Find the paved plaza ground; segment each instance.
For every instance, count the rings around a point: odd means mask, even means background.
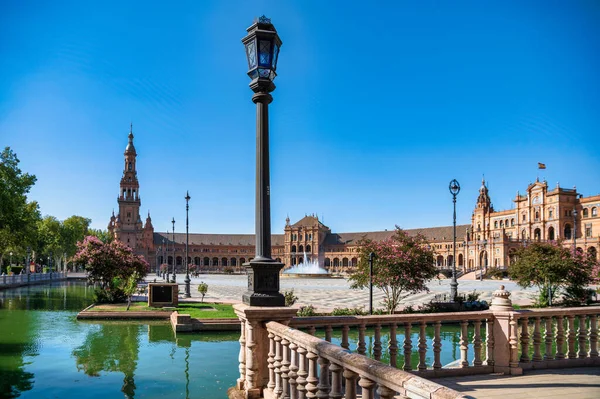
[[[295,278],[283,277],[280,282],[281,292],[294,289],[294,294],[299,298],[296,305],[314,305],[318,312],[330,311],[336,308],[346,308],[363,307],[368,310],[369,300],[369,294],[368,289],[356,290],[350,288],[350,284],[345,278]],[[193,277],[191,284],[192,298],[200,298],[196,288],[200,281],[204,281],[209,286],[205,301],[213,301],[231,303],[241,302],[242,294],[247,290],[247,275],[240,275],[204,274],[197,278]],[[510,293],[514,304],[530,304],[537,290],[531,289],[524,290],[511,281],[487,280],[469,280],[459,279],[458,292],[471,292],[475,290],[481,294],[480,300],[491,301],[492,293],[503,284]],[[402,301],[403,306],[413,305],[418,306],[429,302],[435,294],[450,292],[449,284],[451,279],[433,280],[428,285],[430,292],[411,295]],[[382,307],[383,295],[380,290],[374,288],[374,308]],[[163,281],[154,274],[149,274],[145,280],[150,281],[154,280]],[[177,274],[177,283],[183,284],[184,274]],[[180,286],[181,292],[184,286]]]

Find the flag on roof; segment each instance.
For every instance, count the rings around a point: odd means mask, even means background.
[[[546,169],[546,165],[543,163],[538,162],[538,169]]]

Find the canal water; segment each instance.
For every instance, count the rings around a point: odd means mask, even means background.
[[[92,290],[82,282],[63,282],[0,291],[0,398],[136,398],[224,398],[228,388],[234,385],[238,375],[239,332],[174,335],[169,322],[101,321],[78,321],[75,314],[91,304]],[[457,325],[443,325],[441,363],[446,366],[460,358],[459,340],[460,332]],[[412,346],[411,361],[415,369],[418,363],[418,326],[414,326],[411,334]],[[402,367],[404,360],[403,353],[404,329],[398,326],[398,367]],[[383,349],[382,362],[389,362],[388,348],[389,334],[383,326],[381,337]],[[433,337],[432,327],[427,328],[427,363],[430,367],[434,359],[431,344]],[[358,344],[358,332],[354,327],[349,333],[350,349],[355,352]],[[366,329],[367,354],[371,355],[374,330]],[[332,342],[339,345],[341,341],[341,330],[334,330]],[[473,327],[469,327],[469,342],[472,342]],[[323,338],[324,330],[317,330],[317,336]]]
[[[91,303],[92,290],[81,283],[67,282],[50,285],[26,287],[0,291],[0,398],[204,398],[223,398],[238,376],[239,333],[186,334],[175,337],[171,327],[167,322],[129,322],[119,321],[85,322],[76,320],[76,314]]]

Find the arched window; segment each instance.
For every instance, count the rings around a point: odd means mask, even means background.
[[[231,258],[230,261],[230,265],[235,267],[236,265],[237,267],[237,259],[235,258]]]
[[[596,259],[597,257],[597,251],[595,247],[589,247],[587,253],[588,251],[588,257],[589,255],[592,259]]]
[[[583,217],[586,218],[589,216],[589,213],[587,208],[584,208],[583,211]]]
[[[330,267],[331,265],[331,259],[329,258],[325,258],[324,265],[326,267]]]
[[[444,260],[442,255],[438,255],[436,261],[436,266],[441,267],[443,266]]]
[[[349,262],[348,258],[343,258],[342,261],[342,266],[346,267],[348,266],[348,262]]]
[[[571,239],[572,234],[571,231],[571,225],[567,223],[564,228],[564,233],[563,235],[566,240]]]
[[[463,254],[459,254],[458,257],[458,266],[464,266],[464,259]]]
[[[357,258],[353,258],[352,257],[350,266],[357,266],[358,260],[357,262]]]
[[[132,169],[132,164],[130,161],[128,164],[128,170],[131,171]]]
[[[291,249],[291,253],[295,253],[297,252],[296,250],[296,246],[294,245],[292,245]]]
[[[534,238],[536,241],[540,241],[541,239],[541,232],[540,228],[536,228],[534,231]]]
[[[511,227],[514,227],[515,223],[515,219],[513,218],[511,218]]]
[[[172,256],[168,256],[167,260],[168,264],[169,265],[173,265],[173,260]]]
[[[498,228],[498,221],[494,221],[494,228]]]
[[[536,221],[539,220],[539,211],[535,211],[535,219]]]
[[[304,248],[303,245],[300,245],[299,248],[299,252],[302,253],[304,252]]]
[[[312,233],[310,233],[308,237],[308,240],[311,241],[312,241]]]
[[[199,257],[195,257],[194,260],[194,264],[197,266],[201,265],[200,264],[200,259]]]
[[[222,261],[221,265],[225,267],[226,266],[228,266],[228,259],[224,257],[224,258],[221,259],[221,263]]]
[[[594,206],[591,210],[591,215],[592,217],[596,217],[598,216],[597,213],[597,208],[595,207]]]
[[[303,257],[299,257],[298,260],[298,264],[299,264],[303,263],[303,259],[304,261]]]
[[[209,266],[210,264],[210,259],[208,257],[204,257],[203,261],[203,265],[205,266]]]
[[[338,258],[334,258],[333,261],[333,265],[334,267],[338,267],[340,262]]]
[[[501,228],[505,227],[504,226],[504,223],[501,219],[499,226]]]
[[[312,246],[308,245],[306,247],[306,252],[310,253],[311,251],[311,247]]]
[[[218,258],[216,258],[216,257],[212,259],[212,266],[218,266],[219,261]]]
[[[177,266],[181,266],[183,261],[182,257],[181,256],[177,256],[176,259],[176,264]]]
[[[246,264],[246,262],[245,258],[240,258],[240,265],[243,265],[245,262]]]
[[[550,226],[548,230],[548,240],[552,240],[551,241],[555,240],[555,232],[554,227]]]

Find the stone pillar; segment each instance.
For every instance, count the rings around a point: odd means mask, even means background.
[[[245,335],[245,364],[240,364],[240,368],[245,367],[245,379],[243,383],[238,379],[238,387],[243,386],[244,396],[247,399],[257,399],[263,397],[263,390],[267,385],[269,377],[268,361],[269,353],[269,342],[268,333],[265,326],[265,322],[274,321],[287,325],[292,318],[296,315],[297,309],[289,307],[261,307],[251,306],[244,304],[235,304],[234,309],[245,331],[241,333]]]
[[[517,326],[517,317],[518,313],[514,312],[510,298],[509,300],[510,293],[503,288],[505,288],[502,284],[499,290],[494,291],[490,309],[494,315],[493,334],[494,345],[493,349],[494,371],[512,375],[522,375],[522,368],[518,367],[518,359],[516,359],[518,352],[517,339],[518,335]]]

